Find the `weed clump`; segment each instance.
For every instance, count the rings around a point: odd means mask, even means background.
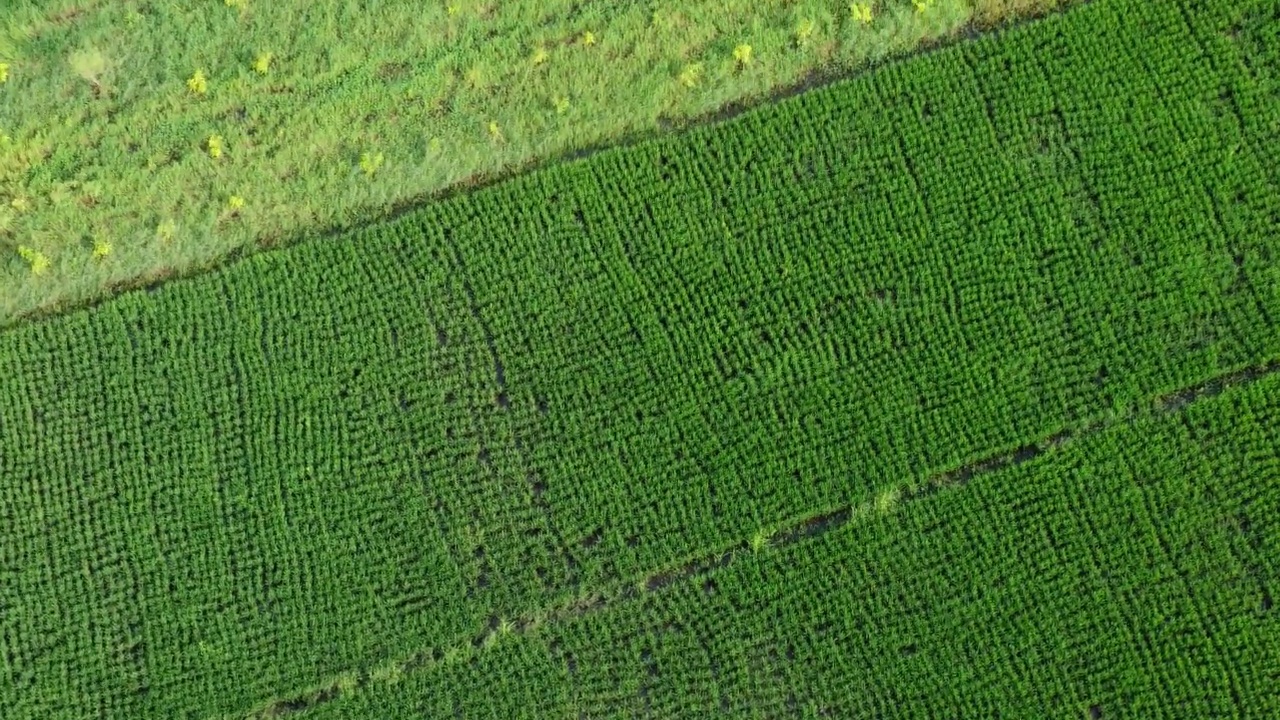
[[[681,72],[679,76],[680,83],[689,89],[697,86],[701,78],[703,68],[700,63],[695,63],[686,66]]]
[[[804,47],[812,36],[816,28],[815,22],[810,19],[804,19],[797,23],[795,30],[795,36],[797,47]]]
[[[191,77],[185,81],[188,89],[193,95],[202,96],[206,95],[208,88],[207,78],[202,70],[197,69]]]
[[[361,154],[359,161],[359,166],[366,176],[371,178],[374,174],[382,165],[384,161],[384,156],[382,152],[374,153],[365,152]]]
[[[50,268],[50,262],[47,256],[40,251],[24,245],[19,245],[17,251],[20,257],[28,263],[31,274],[38,276],[43,275]]]

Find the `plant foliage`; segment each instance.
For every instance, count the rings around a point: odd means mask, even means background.
[[[1230,460],[1260,455],[1259,473],[1273,472],[1274,431],[1241,423],[1181,445],[1153,430],[1114,436],[1092,474],[1067,468],[1011,478],[967,499],[913,514],[894,490],[1065,430],[1116,422],[1168,392],[1280,357],[1280,259],[1273,220],[1280,212],[1270,81],[1224,28],[1236,8],[1224,0],[1096,1],[1050,19],[915,58],[709,126],[600,153],[437,203],[340,237],[307,242],[0,335],[0,689],[5,718],[238,717],[271,698],[293,698],[333,677],[355,694],[366,672],[397,658],[447,656],[500,668],[520,633],[476,634],[511,619],[729,547],[766,563],[781,545],[756,532],[823,509],[871,501],[884,531],[876,565],[844,565],[839,544],[815,551],[802,587],[785,566],[719,584],[740,610],[771,606],[757,645],[733,639],[732,605],[693,606],[692,631],[651,650],[659,665],[707,659],[685,706],[659,705],[655,717],[759,691],[784,715],[787,697],[771,668],[803,678],[807,668],[769,657],[803,617],[832,622],[800,648],[827,654],[820,687],[865,683],[841,701],[859,717],[901,701],[903,713],[991,715],[1000,693],[1029,699],[1007,717],[1063,716],[1120,686],[1071,680],[1105,672],[1137,689],[1173,688],[1119,716],[1173,716],[1176,700],[1190,697],[1192,717],[1215,717],[1229,673],[1241,689],[1256,679],[1222,660],[1255,642],[1223,535],[1180,559],[1186,542],[1209,536],[1211,510],[1253,481],[1261,516],[1277,517],[1267,475],[1233,469]],[[208,221],[277,209],[225,193],[255,185],[226,182],[208,191],[217,206]],[[985,685],[929,634],[947,632],[983,654]],[[640,635],[607,636],[607,625],[581,631],[600,652],[640,653]],[[822,570],[863,590],[823,617]],[[586,704],[614,680],[603,662],[579,670]],[[169,223],[159,210],[144,222],[187,244],[191,222]],[[1033,631],[1091,644],[1016,648]],[[961,686],[884,649],[908,645]],[[173,146],[191,148],[206,131],[197,125],[173,130]],[[1157,633],[1149,651],[1115,634],[1114,627]],[[1002,597],[1021,611],[1003,626],[986,622]],[[1239,714],[1268,718],[1266,699],[1249,694]],[[1144,467],[1167,479],[1143,490]],[[1019,591],[1037,576],[1044,593]],[[1021,670],[1035,686],[1009,685]]]

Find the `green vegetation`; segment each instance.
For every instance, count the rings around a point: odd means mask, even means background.
[[[240,716],[402,681],[434,683],[422,666],[523,667],[549,688],[562,671],[526,640],[536,626],[573,648],[609,644],[608,623],[562,626],[565,617],[725,552],[742,556],[717,576],[745,619],[694,616],[729,633],[702,652],[720,668],[650,693],[662,708],[703,707],[768,671],[734,633],[760,630],[745,606],[755,589],[790,584],[795,602],[821,602],[824,581],[843,577],[873,599],[867,606],[829,617],[837,635],[808,641],[866,652],[813,671],[819,689],[872,676],[879,692],[839,698],[846,708],[987,708],[1023,696],[1027,712],[1135,697],[1135,716],[1159,715],[1195,681],[1211,688],[1194,702],[1219,703],[1224,682],[1242,692],[1247,712],[1268,710],[1248,669],[1224,676],[1231,652],[1273,639],[1236,611],[1250,591],[1204,528],[1258,472],[1226,461],[1242,452],[1274,478],[1274,402],[1243,404],[1197,447],[1153,419],[1081,446],[1079,461],[1015,469],[957,499],[918,500],[932,478],[1048,438],[1138,419],[1170,393],[1280,357],[1280,266],[1274,219],[1280,212],[1276,16],[1265,2],[1097,0],[1041,22],[940,50],[733,119],[556,165],[353,232],[255,255],[220,270],[0,333],[0,693],[12,718]],[[992,678],[1024,670],[1040,684],[1030,693],[978,683],[962,698],[940,679],[966,648],[928,642],[929,633],[997,640],[1011,628],[982,624],[992,605],[953,603],[935,591],[967,566],[981,578],[1010,577],[1003,597],[1021,603],[1041,640],[1020,661],[988,647]],[[1055,621],[1152,623],[1148,601],[1195,608],[1213,644],[1167,669],[1168,700],[1128,685],[1183,642],[1170,621],[1147,652],[1100,643],[1098,659],[1054,643]],[[1125,512],[1152,527],[1091,557],[1034,545],[1039,529],[1015,524],[1002,536],[1000,505],[1026,497],[1066,548],[1134,532]],[[789,549],[784,530],[818,514],[852,508],[873,519],[807,553]],[[375,184],[399,171],[391,141],[362,145],[342,173]],[[639,674],[607,678],[603,662],[582,672],[580,705],[637,695]],[[934,556],[927,512],[940,513],[990,553]],[[217,222],[234,225],[254,215],[255,189],[212,184]],[[235,158],[242,140],[230,129],[192,127],[201,162]],[[1075,574],[1099,567],[1135,572],[1109,600],[1079,590]],[[911,685],[911,670],[876,658],[911,642],[936,672]],[[168,74],[183,84],[204,67],[207,99],[222,91],[214,66],[199,57]],[[84,249],[103,268],[132,251],[106,233]],[[882,560],[874,571],[831,563],[847,541]],[[1141,467],[1168,479],[1149,492],[1120,492]],[[1160,543],[1204,537],[1208,546],[1183,560]],[[649,634],[664,606],[614,624]],[[729,62],[760,68],[769,44],[749,38],[752,50]],[[485,690],[522,686],[522,677],[460,679]],[[24,273],[62,262],[29,246]],[[495,118],[481,132],[511,141],[519,129]],[[640,639],[622,635],[598,653],[632,653]],[[1143,508],[1171,499],[1188,504],[1186,517]],[[1034,580],[1061,597],[1010,594]],[[1263,484],[1252,498],[1269,515],[1276,496]],[[929,596],[898,595],[897,571]],[[1095,517],[1055,503],[1089,497]],[[1182,577],[1183,562],[1203,562],[1207,575]],[[1115,679],[1111,686],[1080,685],[1094,671]],[[779,621],[759,653],[794,627]],[[173,221],[156,232],[177,241],[184,224]],[[1222,496],[1195,495],[1222,475]],[[268,78],[291,53],[274,48]],[[91,75],[111,94],[111,70]]]
[[[366,687],[295,717],[412,719],[428,717],[777,717],[862,718],[889,711],[898,717],[1152,718],[1280,716],[1274,673],[1280,665],[1280,631],[1273,604],[1280,580],[1280,374],[1170,414],[1148,415],[1072,442],[1026,463],[976,477],[966,485],[909,501],[890,515],[877,515],[764,554],[742,553],[726,566],[540,627],[459,663],[438,663],[392,681],[370,680]]]
[[[5,6],[0,48],[0,200],[0,325],[35,311],[75,304],[113,289],[210,266],[245,248],[276,245],[320,228],[345,228],[450,187],[655,130],[794,84],[818,68],[837,73],[954,34],[977,12],[986,21],[1031,8],[1026,2],[998,8],[988,0],[934,0],[920,11],[908,0],[876,0],[870,23],[856,21],[847,3],[830,0],[660,0],[642,3],[566,0],[498,3],[491,0],[375,0],[357,3],[188,0],[10,0]],[[15,252],[21,244],[49,260],[38,273]],[[116,248],[109,258],[93,257],[98,239]],[[224,212],[230,194],[246,200],[237,214]],[[224,139],[218,151],[205,145],[210,136]],[[365,158],[386,158],[370,173]]]

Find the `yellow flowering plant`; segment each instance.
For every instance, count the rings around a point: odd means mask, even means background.
[[[171,219],[165,219],[156,227],[156,237],[163,242],[167,243],[173,240],[176,234],[177,226],[175,221]]]
[[[24,245],[19,245],[17,249],[19,256],[26,261],[29,265],[31,273],[38,276],[43,274],[50,268],[50,262],[47,256],[37,250]]]
[[[694,63],[686,66],[681,72],[679,76],[679,80],[685,87],[692,88],[696,86],[701,78],[702,70],[702,65],[698,63]]]
[[[374,153],[370,153],[366,152],[361,154],[359,161],[359,166],[366,176],[371,178],[374,174],[382,165],[384,161],[384,156],[382,152]]]
[[[810,19],[804,19],[797,23],[795,31],[795,36],[797,45],[802,47],[806,44],[813,34],[816,28],[815,22]]]
[[[199,96],[206,95],[208,87],[207,80],[202,70],[197,69],[192,76],[186,82],[188,88],[191,93]]]

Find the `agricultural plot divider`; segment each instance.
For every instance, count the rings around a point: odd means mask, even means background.
[[[0,334],[0,687],[16,718],[106,716],[212,717],[234,713],[428,647],[461,647],[486,623],[557,604],[827,508],[844,507],[1067,429],[1104,424],[1144,401],[1279,358],[1280,267],[1275,254],[1280,195],[1272,153],[1276,55],[1244,37],[1265,37],[1276,22],[1265,3],[1097,1],[1035,24],[918,58],[709,127],[534,173],[352,235],[256,256],[218,272]]]
[[[705,717],[712,714],[779,717],[860,717],[890,708],[901,716],[1112,717],[1268,717],[1280,711],[1274,680],[1280,664],[1274,596],[1280,577],[1276,539],[1280,525],[1280,363],[1187,390],[1187,404],[1143,406],[1116,423],[1045,443],[1043,452],[1014,453],[939,477],[885,501],[846,508],[818,536],[799,526],[758,548],[746,541],[641,587],[620,585],[575,606],[545,609],[470,642],[348,677],[347,682],[267,706],[250,717],[322,719],[332,717]]]
[[[270,700],[248,716],[252,718],[273,718],[351,713],[352,704],[322,707],[364,692],[372,692],[372,699],[360,698],[353,705],[368,711],[397,712],[409,717],[424,713],[423,703],[434,696],[435,713],[456,712],[460,706],[506,717],[545,716],[568,711],[546,707],[547,687],[525,687],[506,696],[489,693],[424,690],[440,681],[415,677],[424,672],[443,672],[454,682],[471,683],[491,677],[488,665],[509,666],[553,662],[556,670],[542,677],[553,684],[566,682],[579,664],[568,655],[558,656],[539,640],[533,648],[510,649],[509,642],[529,634],[542,639],[559,635],[559,625],[581,623],[583,616],[608,610],[620,617],[619,607],[644,602],[641,596],[676,585],[716,587],[711,577],[733,562],[744,562],[758,552],[791,553],[787,546],[814,541],[817,536],[843,529],[852,522],[871,522],[910,503],[922,503],[943,491],[956,489],[974,481],[990,483],[986,475],[1006,476],[1014,469],[1077,442],[1092,446],[1107,441],[1090,437],[1099,434],[1111,439],[1155,426],[1167,431],[1174,419],[1189,424],[1181,415],[1192,403],[1207,402],[1211,409],[1195,411],[1199,418],[1214,413],[1222,423],[1231,423],[1238,409],[1277,411],[1275,399],[1280,396],[1280,360],[1216,378],[1137,406],[1109,422],[1067,431],[935,476],[894,488],[864,502],[816,514],[772,528],[768,535],[757,535],[701,555],[680,565],[649,572],[641,582],[614,582],[552,607],[545,607],[514,618],[491,617],[485,628],[467,641],[451,647],[422,648],[408,656],[384,661],[375,667],[349,671],[333,681],[288,698]],[[1272,588],[1280,576],[1247,562],[1243,572],[1258,585],[1259,611],[1265,614],[1274,606]],[[1255,447],[1257,457],[1247,457],[1251,467],[1259,468],[1252,479],[1267,493],[1266,482],[1280,480],[1280,467],[1268,466],[1262,456],[1276,460],[1276,445]],[[477,653],[503,642],[499,655],[516,654],[516,661],[504,656],[486,662]],[[667,716],[708,711],[672,705]],[[757,707],[749,690],[739,697],[739,706]],[[1056,457],[1040,461],[1063,466],[1063,458]],[[1228,391],[1234,394],[1220,401],[1214,399]],[[389,688],[408,678],[404,688]],[[852,561],[858,554],[851,551],[845,561]],[[613,705],[606,710],[615,714],[621,709]],[[1267,513],[1267,509],[1255,507],[1253,513]],[[454,707],[446,711],[443,702],[452,702]],[[1280,502],[1273,492],[1266,500]],[[527,669],[515,677],[527,677]],[[558,692],[574,692],[564,686]]]

